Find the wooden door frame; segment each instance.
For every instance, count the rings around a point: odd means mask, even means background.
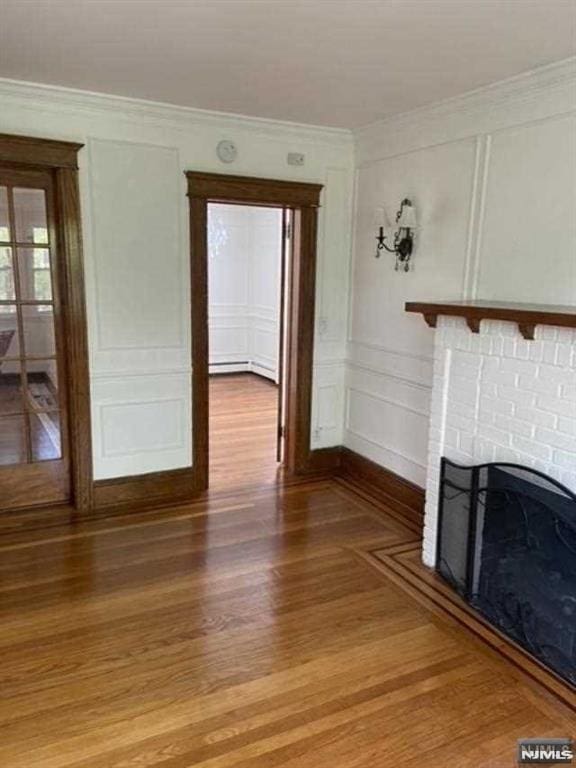
[[[295,248],[291,266],[288,334],[285,462],[288,471],[295,474],[305,473],[312,468],[310,443],[317,248],[317,212],[323,185],[270,179],[188,171],[187,177],[190,212],[190,257],[191,261],[192,381],[193,463],[196,489],[201,490],[208,488],[209,450],[209,407],[208,394],[209,360],[208,337],[208,265],[207,216],[209,203],[226,203],[294,209],[298,223],[299,247]]]
[[[47,170],[52,174],[55,196],[55,221],[58,257],[61,274],[61,300],[64,332],[71,472],[71,503],[78,513],[89,513],[92,508],[92,454],[88,349],[81,226],[81,217],[77,155],[84,144],[16,135],[0,134],[0,165],[15,170]]]

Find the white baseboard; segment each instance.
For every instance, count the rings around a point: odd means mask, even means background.
[[[218,374],[222,374],[242,372],[251,372],[251,364],[248,362],[232,362],[226,363],[209,364],[209,375]]]
[[[276,371],[260,365],[256,363],[252,362],[250,365],[251,372],[255,374],[269,379],[273,381],[277,384],[278,382],[277,372]]]
[[[248,361],[240,363],[236,362],[211,364],[209,366],[209,374],[213,375],[246,372],[251,372],[255,374],[269,379],[278,384],[278,379],[276,371],[260,364]]]

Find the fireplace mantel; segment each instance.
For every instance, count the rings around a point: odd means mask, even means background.
[[[525,339],[533,340],[536,326],[541,325],[557,326],[576,329],[576,306],[545,305],[524,303],[504,302],[476,300],[472,301],[420,302],[408,302],[405,306],[406,312],[421,313],[429,326],[435,328],[437,324],[437,319],[439,315],[463,317],[472,332],[479,333],[481,320],[497,320],[513,322],[517,323],[520,332]]]

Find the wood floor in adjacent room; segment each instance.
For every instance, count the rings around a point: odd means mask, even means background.
[[[282,470],[276,459],[276,445],[278,402],[278,387],[271,381],[258,375],[241,373],[211,376],[209,388],[210,486],[212,490],[220,491],[226,489],[249,488],[275,484],[282,476]]]
[[[517,737],[575,735],[575,722],[569,710],[529,684],[514,669],[453,622],[431,612],[400,586],[367,563],[362,554],[374,550],[394,552],[414,551],[418,545],[416,532],[337,481],[320,480],[284,487],[266,486],[257,491],[225,486],[207,500],[177,508],[45,529],[6,532],[0,539],[0,765],[4,768],[327,768],[513,768]],[[244,419],[250,409],[233,407]]]

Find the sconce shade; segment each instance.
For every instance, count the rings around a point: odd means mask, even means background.
[[[401,215],[397,223],[398,227],[405,228],[416,229],[416,219],[415,210],[412,205],[404,204],[401,211]]]
[[[378,207],[374,209],[373,218],[373,226],[377,228],[382,227],[385,229],[389,228],[389,224],[385,209],[384,207]]]

